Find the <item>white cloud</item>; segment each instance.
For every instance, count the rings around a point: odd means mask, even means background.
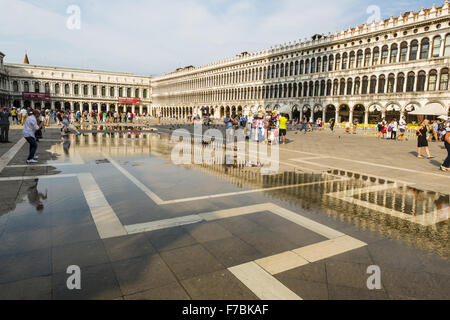
[[[324,1],[294,0],[280,0],[273,2],[258,0],[168,0],[101,1],[87,0],[81,2],[82,29],[78,31],[71,31],[65,28],[67,16],[64,10],[55,9],[48,4],[33,5],[23,0],[0,0],[0,6],[4,12],[8,12],[0,22],[0,50],[7,54],[7,61],[21,61],[25,49],[30,49],[31,63],[126,71],[142,74],[158,74],[171,71],[177,67],[203,64],[233,56],[243,51],[253,51],[265,49],[271,45],[295,40],[318,33],[323,33],[347,26],[358,16],[365,14],[353,11],[361,3],[357,0]]]

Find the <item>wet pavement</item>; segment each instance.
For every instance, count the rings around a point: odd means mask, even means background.
[[[48,130],[39,145],[40,165],[24,166],[28,146],[24,143],[10,159],[6,151],[0,154],[6,164],[0,169],[0,299],[230,299],[448,299],[450,290],[450,257],[448,215],[449,194],[424,190],[406,183],[343,169],[313,171],[297,166],[272,175],[261,175],[258,168],[233,165],[174,165],[170,158],[173,145],[168,135],[141,131],[137,128],[89,128],[79,136],[73,135],[63,141],[58,130]],[[81,290],[68,290],[66,269],[73,264],[81,268]],[[367,285],[369,266],[378,266],[381,271],[381,289],[370,290]],[[18,143],[19,135],[13,135],[14,143]]]

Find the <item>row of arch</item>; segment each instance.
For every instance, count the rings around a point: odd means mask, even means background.
[[[51,93],[59,96],[62,92],[65,96],[72,95],[82,95],[87,96],[89,95],[106,97],[108,93],[110,97],[134,97],[148,99],[148,88],[132,88],[99,86],[95,85],[79,84],[71,84],[65,83],[65,84],[45,82],[42,86],[38,80],[31,84],[33,91],[31,91],[30,83],[27,81],[20,82],[15,79],[12,83],[12,91],[16,93],[20,92]]]
[[[359,95],[374,94],[389,94],[409,92],[440,91],[447,91],[449,88],[449,68],[443,68],[440,70],[433,69],[427,72],[422,70],[418,72],[411,71],[407,73],[401,72],[394,74],[395,73],[367,76],[324,80],[308,81],[297,83],[287,83],[275,85],[244,88],[225,89],[198,93],[194,93],[190,95],[174,96],[167,98],[165,102],[179,102],[183,103],[246,100],[278,99],[287,98],[329,96]]]
[[[305,74],[309,74],[359,68],[380,65],[411,61],[422,60],[443,56],[450,57],[450,33],[442,37],[438,35],[430,39],[426,37],[420,40],[417,39],[395,43],[347,52],[327,55],[282,63],[271,64],[266,67],[258,67],[240,71],[228,72],[222,75],[214,75],[208,76],[200,75],[196,78],[174,83],[167,84],[158,86],[155,91],[160,92],[187,90],[193,90],[201,88],[257,81],[268,79],[274,79]]]

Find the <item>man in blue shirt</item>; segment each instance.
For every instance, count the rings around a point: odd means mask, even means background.
[[[234,121],[232,117],[231,118],[229,113],[227,113],[225,118],[224,119],[225,126],[226,132],[226,142],[227,144],[232,142],[234,137],[234,127],[233,129]]]

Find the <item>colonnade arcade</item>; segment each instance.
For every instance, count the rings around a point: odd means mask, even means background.
[[[95,111],[103,111],[107,112],[112,111],[127,112],[131,112],[142,115],[144,114],[148,115],[152,111],[149,105],[135,105],[114,103],[94,102],[72,101],[41,101],[19,100],[13,100],[13,106],[17,108],[24,107],[30,107],[38,109],[44,109],[72,111],[86,111],[90,112]]]
[[[368,103],[331,103],[303,104],[299,103],[281,104],[275,103],[263,105],[262,104],[237,106],[230,105],[208,106],[155,107],[155,112],[160,113],[163,118],[173,118],[184,119],[193,116],[209,114],[212,118],[219,119],[223,118],[226,114],[245,115],[254,114],[255,112],[271,110],[280,112],[288,115],[290,119],[302,119],[305,117],[309,120],[317,121],[320,117],[325,122],[335,119],[337,123],[352,122],[356,119],[362,124],[376,124],[383,118],[389,121],[395,119],[399,120],[406,115],[408,123],[416,122],[420,119],[414,115],[410,115],[410,112],[422,108],[431,103],[436,103],[441,105],[450,114],[449,107],[444,103],[438,101],[426,102],[420,102],[412,101],[410,102],[388,102],[382,103],[378,102]]]

